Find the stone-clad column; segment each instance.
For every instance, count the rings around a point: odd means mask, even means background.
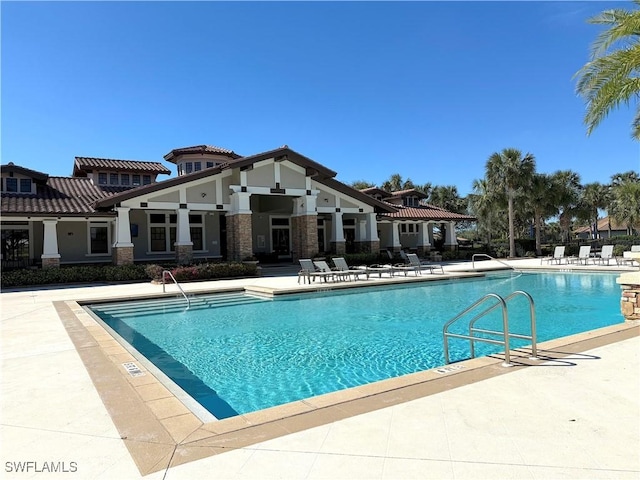
[[[185,208],[180,208],[176,210],[177,216],[177,226],[175,246],[176,258],[177,263],[183,265],[191,263],[193,255],[193,244],[190,236],[189,213],[189,209]]]
[[[622,287],[621,306],[621,311],[626,321],[636,320],[640,320],[640,272],[630,272],[621,274],[619,278],[615,281]]]
[[[131,208],[121,207],[116,207],[117,216],[115,225],[116,233],[116,240],[113,245],[112,254],[113,260],[116,265],[132,264],[134,260],[134,246],[131,240],[130,222],[129,213]]]
[[[291,218],[292,244],[292,254],[294,263],[301,258],[312,258],[319,253],[316,204],[316,195],[307,195],[300,197],[293,198],[294,206],[294,214]]]
[[[230,196],[232,210],[226,215],[227,219],[227,256],[229,261],[241,261],[247,258],[253,257],[253,250],[252,239],[253,235],[252,228],[252,212],[250,208],[250,193],[241,191],[236,191]]]

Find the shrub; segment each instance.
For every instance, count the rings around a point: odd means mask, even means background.
[[[163,269],[170,270],[178,281],[204,280],[220,278],[251,276],[257,276],[257,265],[238,263],[210,263],[180,267],[175,267],[171,270],[160,265],[143,265],[137,264],[117,266],[113,265],[102,265],[62,266],[58,268],[49,268],[33,270],[27,269],[8,271],[2,273],[1,280],[1,288],[21,286],[52,284],[135,281],[153,280],[161,281]]]

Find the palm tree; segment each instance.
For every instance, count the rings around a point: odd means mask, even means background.
[[[487,247],[491,244],[492,234],[494,230],[497,200],[492,192],[486,179],[474,180],[472,187],[474,193],[468,195],[469,208],[471,212],[477,219],[477,223],[478,233],[486,238]]]
[[[528,192],[527,199],[529,208],[533,215],[533,221],[535,233],[535,237],[536,255],[541,255],[541,237],[542,225],[545,220],[557,213],[557,208],[554,199],[554,184],[551,176],[546,174],[534,174],[532,181],[530,192]]]
[[[593,239],[598,239],[598,234],[597,224],[598,222],[598,210],[603,209],[608,207],[610,200],[609,186],[594,182],[584,186],[581,193],[580,206],[584,209],[586,218],[590,223]]]
[[[558,171],[552,174],[552,180],[554,184],[554,199],[559,211],[559,222],[561,233],[561,239],[563,243],[568,242],[571,223],[577,211],[580,192],[582,188],[579,174],[570,170]]]
[[[357,180],[353,182],[352,182],[350,186],[355,189],[358,190],[362,190],[364,189],[376,187],[375,183],[373,183],[363,180]]]
[[[612,199],[609,210],[609,215],[618,223],[622,224],[627,223],[628,234],[632,235],[634,230],[640,229],[640,183],[636,182],[626,182],[612,188]]]
[[[611,9],[603,12],[589,19],[589,23],[611,27],[599,34],[592,46],[591,59],[573,77],[579,77],[576,89],[578,94],[585,99],[587,110],[584,120],[588,136],[611,111],[622,103],[628,104],[640,94],[640,37],[640,10]],[[637,107],[632,126],[632,137],[640,141],[640,107]],[[632,0],[639,7],[640,0]],[[618,50],[610,48],[614,46],[619,46]]]
[[[618,186],[622,184],[627,182],[636,183],[640,182],[640,175],[635,171],[631,170],[623,173],[617,173],[611,176],[611,183],[612,187]]]
[[[486,177],[492,189],[504,191],[507,199],[508,209],[509,231],[509,255],[514,258],[516,254],[515,243],[514,220],[514,200],[518,191],[525,190],[530,186],[535,169],[535,159],[533,155],[528,153],[523,156],[521,151],[513,148],[507,148],[499,152],[493,153],[489,158],[486,164]]]
[[[402,176],[398,173],[391,175],[389,179],[382,184],[380,188],[385,191],[390,192],[398,191],[403,189],[403,183]]]

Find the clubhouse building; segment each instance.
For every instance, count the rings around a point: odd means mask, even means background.
[[[376,188],[359,191],[335,179],[335,172],[285,146],[251,156],[242,156],[230,150],[207,145],[174,149],[163,158],[177,169],[177,177],[165,179],[157,178],[171,173],[164,163],[84,157],[76,157],[71,177],[56,177],[11,163],[1,165],[2,263],[3,268],[32,266],[53,267],[63,264],[92,263],[128,264],[133,262],[168,261],[186,263],[199,259],[240,261],[253,258],[268,261],[295,260],[329,252],[337,254],[409,249],[424,255],[434,248],[434,226],[442,233],[443,249],[456,249],[455,224],[475,218],[424,204],[425,195],[415,189],[390,193]]]

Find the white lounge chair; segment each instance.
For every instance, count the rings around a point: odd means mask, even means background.
[[[614,245],[604,245],[601,250],[600,256],[593,259],[595,264],[604,265],[606,260],[606,264],[609,265],[611,260],[614,260],[613,251]]]
[[[434,269],[439,269],[441,274],[445,274],[441,265],[428,262],[421,262],[417,254],[407,254],[407,256],[410,266],[417,267],[421,269],[429,269],[430,273],[434,273]]]
[[[587,265],[587,264],[590,259],[590,254],[591,246],[581,246],[577,258],[576,256],[568,257],[567,259],[567,263],[574,263]]]
[[[334,281],[337,278],[343,279],[348,278],[348,276],[338,271],[330,269],[332,268],[326,263],[323,259],[322,261],[312,261],[318,271],[323,274],[331,275]]]
[[[353,275],[354,279],[357,280],[359,276],[363,275],[368,278],[368,275],[366,271],[358,269],[350,269],[345,259],[341,257],[337,257],[332,259],[333,262],[338,272],[345,275],[350,279],[351,275]]]
[[[565,246],[555,246],[554,252],[552,256],[543,257],[541,260],[541,265],[543,262],[561,264],[565,257]]]

